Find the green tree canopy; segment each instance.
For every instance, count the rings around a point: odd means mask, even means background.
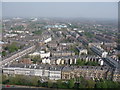
[[[72,79],[68,81],[68,86],[69,88],[73,88],[74,86],[74,80]]]

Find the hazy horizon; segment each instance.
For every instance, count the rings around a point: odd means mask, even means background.
[[[117,4],[119,3],[113,2],[74,2],[76,3],[70,2],[33,2],[35,3],[31,2],[3,2],[2,5],[2,15],[3,19],[5,17],[55,17],[76,18],[80,17],[81,18],[100,18],[113,19],[117,19],[118,17],[118,8]]]

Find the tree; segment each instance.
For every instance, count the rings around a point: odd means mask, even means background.
[[[118,60],[120,60],[120,54],[116,55],[118,56]]]
[[[42,83],[39,79],[38,82],[37,86],[42,86]]]
[[[58,80],[57,83],[58,88],[62,88],[62,80]]]
[[[113,82],[114,84],[114,88],[120,88],[120,81],[119,83],[117,82]]]
[[[81,75],[79,79],[80,85],[79,83],[79,88],[86,88],[87,83],[85,79],[84,79]]]
[[[67,83],[66,82],[62,82],[62,88],[67,89],[68,87],[67,88]]]
[[[32,86],[37,86],[38,84],[39,77],[33,76],[27,76],[21,75],[17,75],[15,76],[9,76],[9,84],[23,85]]]
[[[6,50],[10,51],[8,52],[11,53],[16,51],[20,48],[18,47],[16,42],[13,42],[13,43],[5,47],[5,51]]]
[[[68,86],[69,88],[73,88],[74,86],[74,80],[72,79],[68,81]]]
[[[37,30],[35,31],[31,32],[37,35],[41,35],[42,34],[42,30]]]
[[[80,83],[79,86],[79,88],[86,88],[85,85],[84,85]]]
[[[95,84],[96,83],[92,80],[86,80],[87,84],[87,86],[85,87],[90,88],[94,88]]]
[[[53,83],[53,88],[58,88],[58,87],[57,83]]]
[[[68,88],[67,85],[67,83],[62,81],[63,80],[58,80],[57,83],[58,88],[64,88],[62,89]]]
[[[48,83],[47,82],[43,82],[42,85],[44,87],[48,87]]]
[[[7,84],[9,81],[7,76],[6,75],[2,75],[2,82],[3,84]]]
[[[79,87],[79,83],[75,83],[74,86],[75,89],[78,89]]]
[[[81,63],[80,59],[79,58],[76,62],[76,65],[80,65]]]
[[[97,66],[100,65],[96,62],[92,61],[86,61],[88,62],[84,61],[81,61],[83,60],[78,59],[76,63],[76,65],[83,66],[83,65],[92,66]]]
[[[104,81],[102,82],[101,83],[101,88],[108,88],[107,85],[108,84]]]
[[[6,54],[6,51],[2,51],[2,56],[6,56],[7,52]]]
[[[41,56],[33,56],[35,57],[31,57],[31,59],[35,65],[38,61],[40,63],[42,61],[40,57]]]
[[[53,85],[53,82],[50,80],[48,80],[48,86],[50,89]]]
[[[12,84],[21,85],[22,81],[21,77],[23,76],[17,75],[15,76],[9,76],[9,84]]]
[[[79,66],[85,65],[85,61],[83,61],[79,59],[78,59],[76,63],[76,65],[81,65]]]
[[[38,84],[39,77],[33,76],[32,75],[32,79],[30,75],[32,85],[35,86],[39,85]]]
[[[96,84],[96,88],[107,88],[107,84],[104,82],[97,82]]]

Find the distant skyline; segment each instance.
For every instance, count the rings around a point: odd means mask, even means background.
[[[75,17],[92,18],[102,18],[113,19],[117,19],[118,15],[118,3],[116,2],[3,2],[2,5],[2,16],[5,17],[73,17],[77,18]]]

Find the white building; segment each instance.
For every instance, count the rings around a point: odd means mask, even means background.
[[[49,70],[48,69],[44,69],[43,71],[42,69],[42,77],[48,77],[49,75]]]
[[[42,58],[50,57],[50,52],[41,51],[39,52],[35,52],[31,54],[28,55],[30,56],[34,56],[32,57],[36,56],[40,56]]]
[[[48,58],[43,58],[42,61],[43,64],[50,64],[50,59]]]
[[[37,76],[42,76],[42,69],[35,69],[34,71],[34,75]]]
[[[79,55],[84,54],[88,54],[88,50],[80,47],[77,47],[77,48],[79,51]]]
[[[61,79],[61,71],[59,70],[52,70],[48,73],[51,73],[49,75],[49,79],[52,80],[57,80]]]
[[[60,57],[59,59],[56,60],[56,64],[59,65],[61,61]]]
[[[20,31],[18,30],[14,32],[20,33],[24,33],[24,31]]]
[[[51,80],[57,80],[61,79],[61,69],[63,68],[56,66],[51,67],[53,66],[47,66],[47,67],[43,65],[34,65],[36,64],[27,65],[23,64],[19,65],[19,63],[17,67],[17,65],[10,67],[12,66],[8,67],[4,67],[3,70],[3,74],[14,75],[29,75],[34,76],[38,76],[42,77],[40,78],[45,77]]]
[[[102,55],[102,57],[105,57],[103,58],[107,57],[108,53],[109,52],[103,52]]]
[[[52,39],[51,37],[48,38],[43,41],[46,43],[47,43],[53,40]]]
[[[9,38],[14,37],[18,36],[18,34],[17,34],[5,34],[4,38],[5,37],[11,37]]]
[[[88,53],[87,49],[82,49],[79,51],[79,55],[84,54],[88,54]]]
[[[31,54],[29,54],[30,58],[32,55],[33,57],[36,56],[40,56],[40,53],[39,52],[35,52]]]
[[[50,69],[49,74],[49,79],[52,80],[57,80],[61,79],[61,71],[62,67],[56,66],[52,66],[54,67],[50,67],[49,71]]]
[[[99,59],[98,63],[102,66],[104,63],[105,62],[101,59]]]
[[[40,55],[41,59],[42,58],[50,57],[50,52],[46,52],[45,54],[45,52],[41,52]]]

